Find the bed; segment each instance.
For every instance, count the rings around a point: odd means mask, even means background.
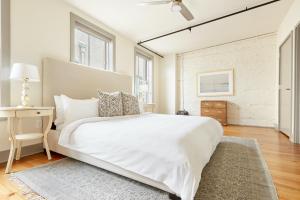
[[[53,151],[127,177],[152,186],[178,196],[185,200],[192,200],[197,190],[201,177],[201,171],[208,162],[223,134],[222,126],[214,119],[195,116],[175,116],[145,113],[140,115],[125,116],[101,118],[97,117],[78,120],[66,126],[60,131],[51,131],[48,137],[49,148]],[[131,92],[132,82],[129,76],[94,69],[70,63],[66,63],[51,59],[45,59],[43,63],[43,106],[54,106],[53,95],[65,94],[75,98],[89,98],[95,95],[97,89],[108,91],[122,91]],[[61,72],[68,71],[68,78]],[[80,79],[80,85],[77,84]]]

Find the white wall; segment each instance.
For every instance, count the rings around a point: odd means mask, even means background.
[[[229,124],[264,126],[272,127],[277,122],[276,103],[277,96],[276,95],[276,36],[274,35],[267,35],[210,48],[200,50],[189,53],[182,54],[180,57],[182,63],[184,74],[184,108],[193,115],[200,115],[200,101],[206,99],[229,100],[228,117]],[[235,96],[211,97],[197,97],[197,73],[224,70],[226,69],[234,69],[235,83]]]
[[[12,63],[17,62],[24,62],[34,64],[41,66],[41,60],[45,57],[51,57],[66,61],[69,61],[70,55],[70,12],[72,12],[108,31],[116,36],[116,68],[117,72],[133,75],[134,69],[134,49],[135,43],[127,39],[109,28],[93,18],[85,14],[61,0],[12,0],[11,6],[12,11],[11,15],[12,33],[12,45],[11,49],[12,55]],[[41,84],[32,84],[32,103],[35,105],[41,105]],[[21,84],[13,82],[12,85],[12,105],[17,105],[19,102],[19,93]]]
[[[176,60],[176,55],[166,55],[161,61],[159,72],[159,95],[160,99],[159,110],[160,113],[169,114],[175,114],[176,112]]]
[[[135,42],[129,40],[88,15],[75,8],[61,0],[11,0],[11,63],[20,62],[34,64],[40,67],[43,57],[49,57],[59,59],[65,61],[69,61],[70,55],[70,12],[72,12],[115,35],[116,37],[116,71],[124,74],[133,75],[134,71],[134,52]],[[30,86],[31,89],[29,94],[33,105],[42,105],[41,87],[41,83],[32,83]],[[11,82],[11,105],[18,105],[20,101],[21,84],[16,82]],[[156,55],[154,63],[155,81],[154,85],[155,95],[155,101],[157,104],[158,98],[158,89],[156,89],[158,80],[157,75],[158,75],[159,59]],[[0,151],[8,149],[8,135],[1,133]],[[30,126],[36,126],[36,123],[30,123]]]
[[[299,22],[300,24],[300,11],[299,13],[300,7],[300,2],[299,0],[295,0],[291,6],[288,12],[282,22],[278,30],[277,37],[277,42],[278,46],[281,45],[286,38],[294,29]]]

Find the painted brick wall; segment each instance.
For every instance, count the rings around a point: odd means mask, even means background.
[[[230,124],[265,126],[272,127],[277,121],[277,94],[276,47],[276,35],[266,35],[258,37],[210,48],[200,50],[180,55],[181,65],[184,72],[183,78],[184,92],[184,107],[193,115],[199,115],[200,111],[200,101],[203,99],[212,100],[229,100],[228,120]],[[234,96],[210,97],[197,97],[197,73],[223,70],[225,69],[234,69],[234,79],[235,92]]]

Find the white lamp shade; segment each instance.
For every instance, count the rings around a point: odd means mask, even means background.
[[[12,68],[10,76],[10,79],[15,80],[22,80],[26,79],[31,82],[39,82],[40,80],[39,72],[38,71],[37,66],[33,65],[26,64],[20,63],[15,63]]]

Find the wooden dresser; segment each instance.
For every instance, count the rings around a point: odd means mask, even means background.
[[[227,125],[227,101],[201,101],[201,116],[204,116],[211,117],[217,120],[223,125]]]

